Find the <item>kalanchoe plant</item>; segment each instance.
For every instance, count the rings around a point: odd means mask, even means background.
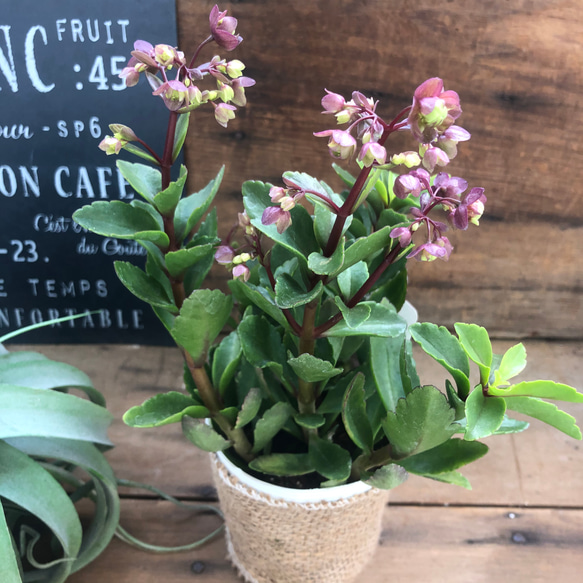
[[[347,189],[338,192],[323,182],[299,172],[285,172],[281,186],[247,181],[243,186],[244,211],[224,241],[217,240],[215,210],[201,222],[217,190],[221,174],[199,193],[182,197],[186,170],[172,183],[169,171],[184,142],[190,110],[212,102],[218,122],[224,124],[244,101],[243,89],[253,82],[239,75],[244,65],[215,58],[195,68],[195,59],[204,45],[214,41],[229,51],[242,40],[235,33],[236,22],[214,7],[210,18],[211,32],[187,66],[182,53],[170,47],[139,42],[124,75],[131,86],[143,70],[171,113],[163,155],[159,156],[127,127],[112,126],[115,135],[102,145],[110,153],[125,148],[161,168],[118,162],[122,174],[145,201],[97,202],[74,213],[76,222],[98,234],[136,240],[149,252],[145,271],[128,263],[115,262],[117,274],[130,291],[151,305],[184,354],[186,392],[168,391],[130,409],[123,419],[132,426],[149,427],[180,422],[187,438],[205,451],[225,450],[236,463],[261,476],[304,476],[304,485],[329,486],[362,479],[381,488],[395,487],[411,473],[468,487],[467,480],[456,470],[484,455],[488,447],[477,440],[496,434],[524,431],[528,424],[506,416],[507,410],[521,412],[541,420],[580,440],[581,434],[571,417],[546,400],[583,401],[583,395],[570,387],[550,381],[511,382],[527,363],[521,343],[500,356],[493,354],[487,331],[473,324],[456,324],[454,333],[430,323],[408,325],[403,315],[407,284],[406,260],[448,260],[453,247],[445,234],[449,228],[464,230],[478,226],[486,200],[483,189],[442,171],[471,134],[455,124],[461,113],[459,97],[435,77],[418,86],[411,103],[388,122],[378,115],[376,101],[355,90],[350,100],[328,91],[322,101],[325,114],[334,116],[341,127],[315,133],[327,139],[331,157],[348,162],[353,158],[360,169],[356,177],[334,164]],[[452,378],[421,386],[412,355],[413,340],[443,367]],[[219,290],[199,289],[214,257],[231,271],[230,296]],[[417,145],[414,151],[387,153],[386,142],[396,132],[409,132]],[[201,91],[194,85],[207,74],[216,78],[217,90]],[[479,380],[470,381],[470,359],[478,365]],[[176,69],[176,79],[167,79],[170,69]]]

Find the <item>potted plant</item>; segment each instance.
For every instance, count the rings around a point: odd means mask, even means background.
[[[29,351],[9,352],[1,345],[15,333],[0,338],[0,580],[4,583],[35,581],[46,583],[60,583],[93,560],[106,548],[118,526],[120,506],[115,476],[103,453],[112,446],[106,434],[113,417],[105,407],[105,399],[83,372],[67,364],[51,360],[39,353]],[[90,500],[94,505],[90,523],[82,526],[76,504],[84,499]],[[82,392],[87,399],[71,393],[71,388]]]
[[[461,113],[459,96],[433,77],[416,89],[411,104],[388,122],[377,115],[375,101],[355,90],[350,101],[328,91],[322,101],[324,111],[344,127],[319,132],[335,160],[348,161],[356,156],[357,177],[340,166],[334,166],[345,186],[341,192],[301,172],[285,172],[281,186],[247,181],[242,188],[244,210],[223,242],[218,238],[215,208],[204,218],[220,185],[223,169],[202,191],[183,197],[187,171],[183,166],[174,181],[171,172],[185,139],[192,110],[212,106],[217,120],[224,127],[246,101],[244,89],[255,83],[242,75],[244,64],[215,57],[197,66],[202,47],[213,42],[229,52],[240,43],[235,21],[215,6],[210,15],[210,36],[200,44],[190,62],[175,48],[138,41],[123,75],[134,86],[142,71],[170,113],[163,153],[142,141],[134,130],[116,123],[100,147],[110,155],[123,149],[146,159],[150,165],[118,161],[118,169],[143,200],[96,202],[77,211],[73,217],[82,226],[103,236],[137,240],[148,252],[145,270],[126,262],[115,262],[116,274],[131,292],[150,304],[183,353],[185,391],[170,390],[130,409],[123,418],[130,426],[149,427],[180,422],[186,438],[210,453],[220,500],[226,515],[228,548],[231,559],[247,581],[351,581],[375,549],[387,491],[403,482],[409,473],[469,488],[459,468],[483,456],[489,448],[479,440],[492,435],[523,431],[529,425],[506,414],[515,411],[539,419],[580,440],[581,434],[573,418],[547,400],[583,402],[583,395],[571,387],[550,381],[513,382],[526,365],[526,351],[521,343],[501,355],[494,355],[487,330],[473,324],[456,323],[454,332],[430,323],[415,323],[406,304],[407,260],[448,260],[452,247],[445,230],[475,228],[485,208],[484,190],[442,170],[457,154],[457,145],[471,136],[455,123]],[[421,386],[412,353],[413,341],[444,367],[444,377]],[[231,270],[230,293],[201,287],[214,259]],[[410,132],[416,150],[387,154],[387,140],[396,132]],[[205,78],[216,81],[216,89],[199,89]],[[471,379],[470,360],[477,365],[478,377]]]

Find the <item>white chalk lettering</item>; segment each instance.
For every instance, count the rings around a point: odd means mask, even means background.
[[[27,33],[25,41],[25,59],[27,72],[34,88],[41,93],[46,93],[51,91],[55,87],[54,83],[47,85],[40,78],[36,64],[34,49],[34,37],[38,31],[45,46],[47,45],[47,36],[45,28],[41,26],[34,26]]]

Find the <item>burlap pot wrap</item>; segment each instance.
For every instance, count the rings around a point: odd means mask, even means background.
[[[334,498],[333,489],[313,490],[294,490],[266,485],[268,490],[276,490],[275,494],[259,491],[248,484],[250,478],[220,454],[221,458],[211,455],[214,478],[226,523],[226,539],[229,558],[245,580],[250,583],[351,583],[375,552],[380,534],[383,509],[388,501],[388,492],[367,487],[363,484],[354,485],[360,492],[347,498],[324,501],[298,502],[280,498],[281,491],[299,495],[323,492],[325,496]],[[351,488],[340,486],[345,490]]]

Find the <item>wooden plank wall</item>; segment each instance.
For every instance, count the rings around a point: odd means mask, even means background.
[[[439,76],[460,94],[464,111],[460,124],[472,133],[472,141],[460,145],[460,154],[449,169],[466,178],[471,186],[484,186],[489,200],[481,226],[452,237],[456,249],[448,263],[414,264],[410,272],[410,296],[423,319],[449,325],[456,321],[476,321],[500,337],[582,338],[583,239],[581,198],[583,109],[580,105],[583,83],[583,15],[579,0],[417,0],[241,0],[219,4],[240,20],[238,30],[245,40],[232,55],[248,64],[246,73],[257,80],[257,86],[248,90],[249,104],[225,130],[217,126],[209,111],[194,114],[195,129],[187,144],[187,163],[191,172],[190,189],[201,188],[225,162],[228,171],[220,194],[221,231],[225,234],[241,207],[240,183],[248,178],[277,182],[283,170],[303,170],[341,187],[331,169],[324,140],[313,137],[311,132],[327,129],[330,119],[319,114],[324,87],[347,96],[356,88],[380,100],[379,111],[389,116],[409,104],[415,87],[428,77]],[[177,0],[180,48],[189,54],[208,33],[208,14],[215,0]],[[214,282],[227,276],[218,270]]]

